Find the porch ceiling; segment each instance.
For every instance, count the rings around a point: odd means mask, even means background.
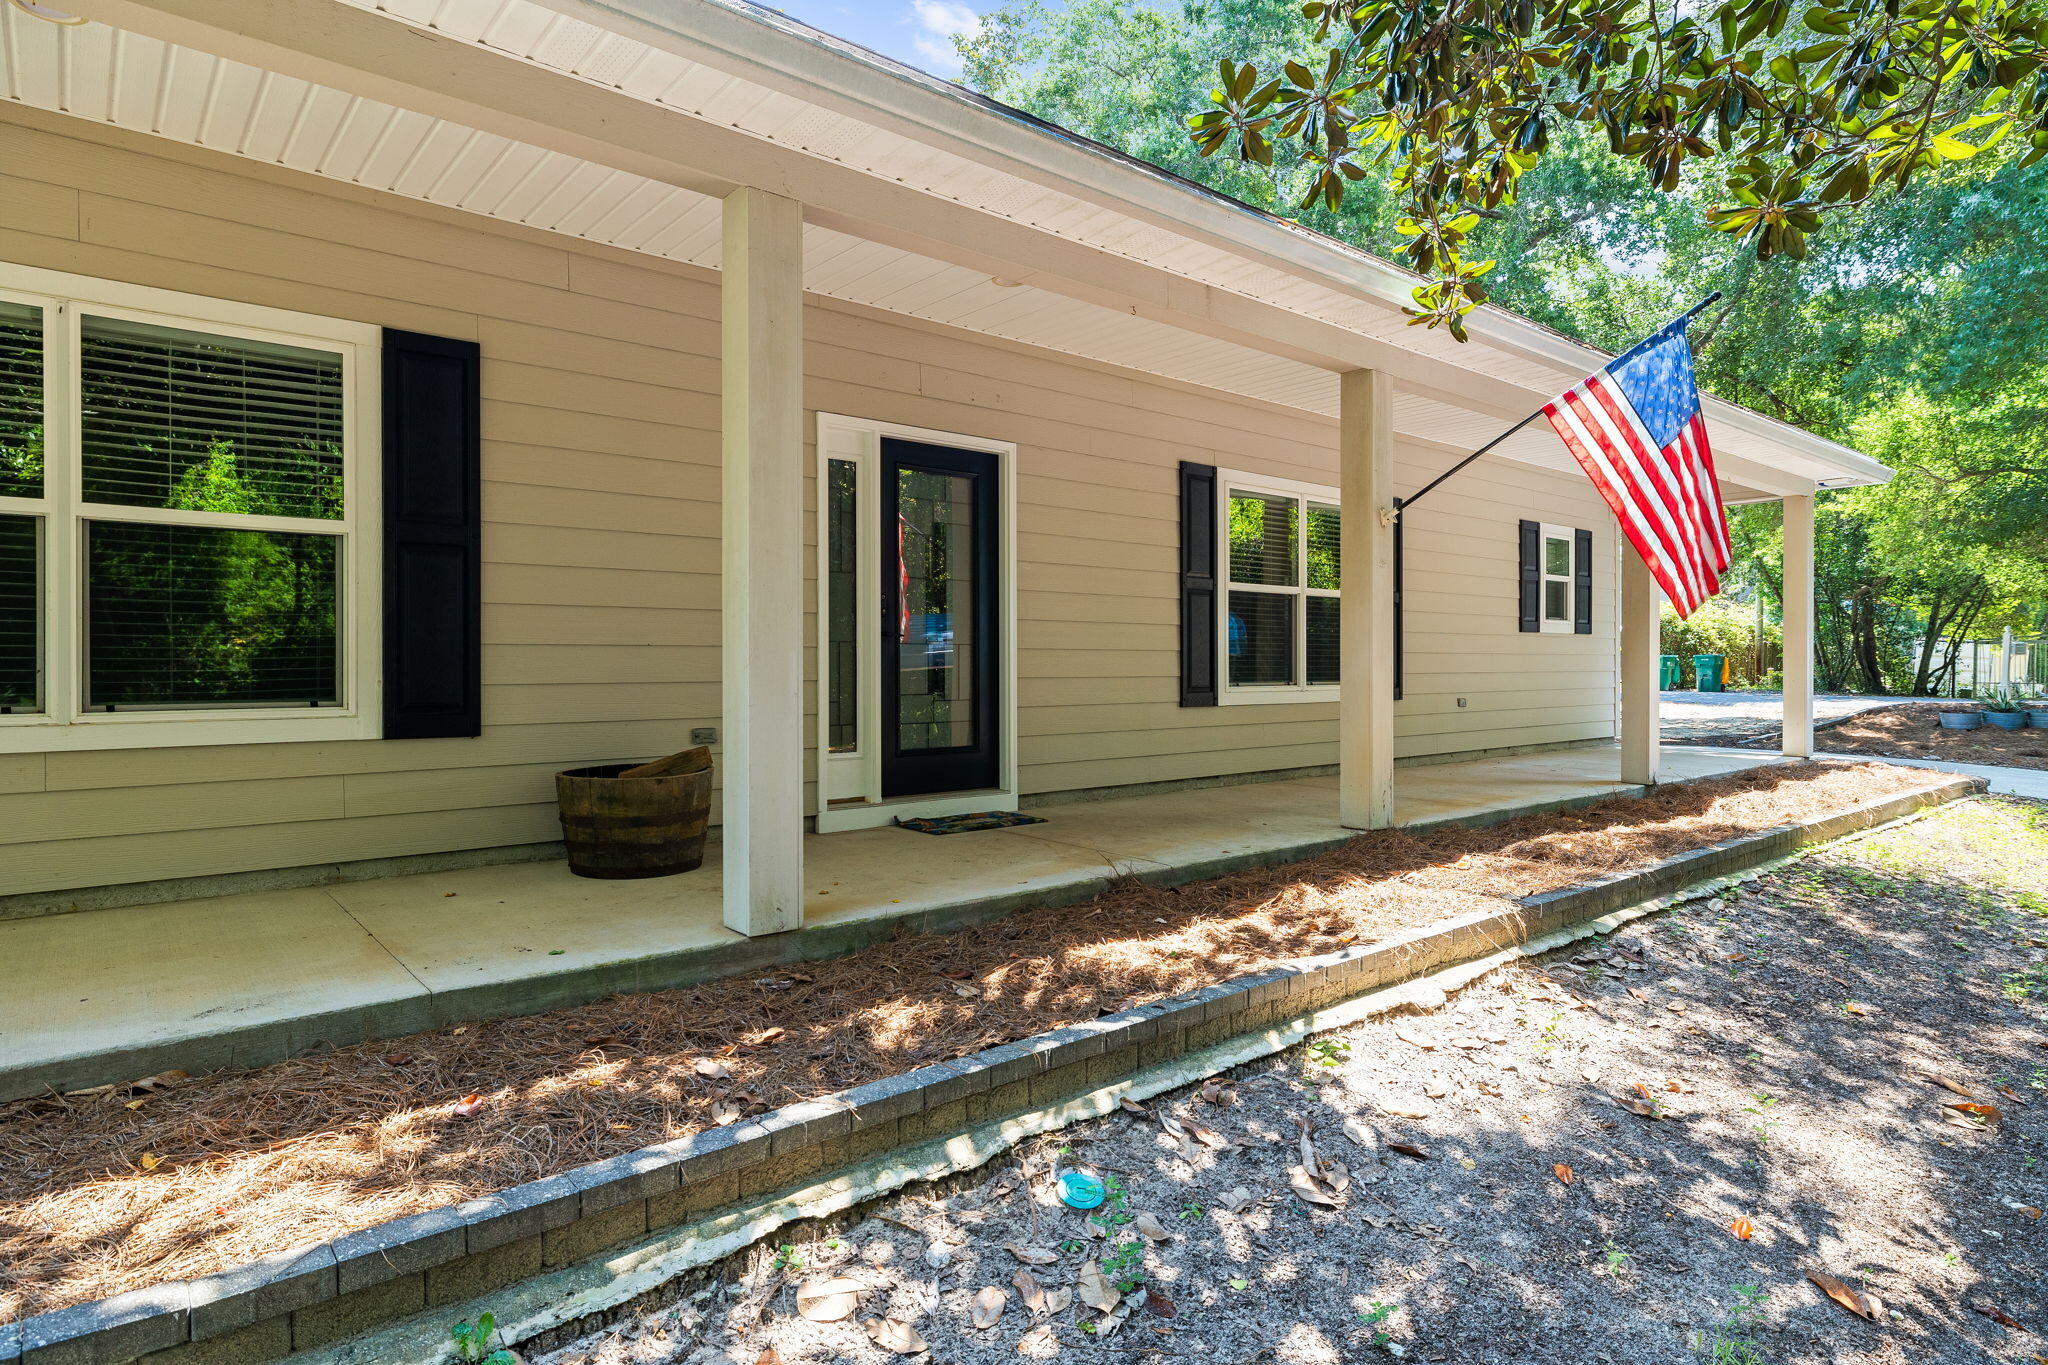
[[[22,103],[635,252],[716,269],[720,192],[757,160],[767,187],[807,202],[805,287],[816,294],[1333,417],[1339,370],[1375,363],[1397,375],[1396,430],[1452,451],[1472,448],[1598,363],[1597,354],[1545,333],[1561,358],[1480,337],[1461,347],[1442,334],[1408,326],[1373,269],[1406,289],[1393,267],[1357,254],[1359,286],[1348,291],[1199,232],[1218,202],[1167,181],[1192,227],[1110,206],[1087,185],[989,164],[1010,154],[997,146],[980,159],[847,110],[863,96],[859,82],[802,84],[812,99],[781,90],[744,39],[804,43],[803,60],[845,63],[844,46],[775,17],[694,0],[663,5],[660,25],[635,0],[607,9],[572,0],[77,0],[80,12],[112,21],[62,28],[0,6],[5,97]],[[1816,479],[1871,478],[1869,461],[1782,439],[1763,420],[1717,404],[1709,416],[1733,501],[1800,490]],[[1505,457],[1562,469],[1562,446],[1539,427],[1502,446]],[[595,142],[583,126],[622,127],[621,104],[651,115],[643,152],[626,136]],[[972,98],[914,73],[870,71],[890,91]],[[565,90],[597,104],[555,114]],[[1031,125],[1032,143],[1075,144]],[[513,87],[522,73],[548,83],[545,90]],[[466,86],[449,64],[478,67]],[[698,25],[686,40],[675,28],[680,16]]]

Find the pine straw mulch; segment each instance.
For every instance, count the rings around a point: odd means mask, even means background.
[[[1930,774],[1891,766],[1812,763],[1774,766],[1483,829],[1375,832],[1318,858],[1166,890],[1131,881],[1086,904],[1027,911],[966,932],[900,937],[838,960],[519,1018],[471,1024],[162,1086],[0,1104],[0,1322],[172,1279],[193,1277],[704,1129],[731,1106],[755,1113],[1349,944],[1369,942],[1737,836],[1931,784]]]
[[[1996,766],[2048,770],[2048,729],[2028,728],[2007,731],[1986,722],[1976,730],[1946,730],[1939,727],[1937,712],[1975,710],[1967,703],[1936,704],[1924,701],[1909,701],[1861,712],[1825,727],[1816,737],[1816,746],[1832,753],[1937,760]],[[1768,731],[1740,739],[1705,737],[1671,742],[1774,750],[1780,743],[1780,730],[1774,725]]]

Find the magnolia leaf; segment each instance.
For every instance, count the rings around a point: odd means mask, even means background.
[[[972,1325],[977,1329],[985,1330],[994,1327],[1002,1317],[1007,1304],[1007,1295],[1000,1289],[993,1286],[986,1286],[977,1292],[972,1301],[970,1313]]]
[[[1872,1322],[1882,1323],[1887,1319],[1883,1304],[1873,1296],[1866,1296],[1840,1280],[1822,1272],[1808,1271],[1806,1277],[1842,1307]]]
[[[857,1310],[860,1295],[866,1286],[845,1276],[809,1280],[797,1289],[796,1302],[799,1314],[807,1320],[817,1322],[834,1322],[850,1316]]]
[[[1082,1303],[1105,1314],[1113,1312],[1123,1297],[1102,1272],[1097,1262],[1090,1260],[1082,1269],[1077,1279],[1076,1290]]]
[[[1019,1268],[1012,1277],[1012,1282],[1027,1310],[1035,1316],[1043,1316],[1049,1311],[1046,1290],[1027,1269]]]
[[[930,1348],[913,1326],[895,1319],[869,1319],[862,1325],[874,1342],[884,1349],[899,1355],[918,1355]]]

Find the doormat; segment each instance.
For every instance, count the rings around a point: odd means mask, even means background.
[[[990,811],[932,818],[898,818],[895,823],[898,827],[932,835],[943,835],[1048,822],[1044,818],[1016,812]]]

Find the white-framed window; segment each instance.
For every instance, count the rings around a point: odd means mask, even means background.
[[[378,537],[375,426],[379,332],[375,327],[0,263],[0,753],[368,737],[376,734]]]
[[[1572,633],[1576,630],[1575,596],[1576,574],[1576,532],[1573,528],[1547,524],[1542,524],[1539,535],[1539,602],[1541,631],[1548,633]]]
[[[1227,703],[1331,700],[1338,694],[1341,567],[1341,516],[1336,489],[1218,470],[1218,512],[1220,701]]]

